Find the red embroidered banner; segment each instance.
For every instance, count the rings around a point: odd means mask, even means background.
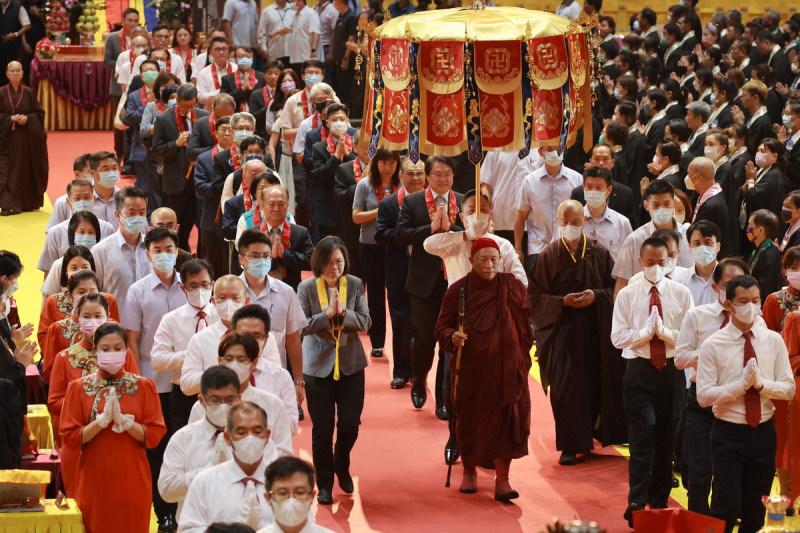
[[[431,41],[421,43],[418,58],[419,63],[418,67],[421,87],[438,94],[452,93],[461,88],[463,83],[463,42],[455,41]]]
[[[519,88],[521,73],[521,48],[520,41],[489,41],[483,42],[479,41],[474,43],[475,57],[475,79],[480,89],[485,92],[493,94],[500,94],[509,93]]]
[[[547,141],[558,138],[561,132],[562,116],[563,111],[561,89],[553,90],[535,90],[533,93],[533,112],[534,134],[533,138],[538,141]]]
[[[558,36],[534,38],[528,41],[530,60],[530,70],[536,85],[542,89],[556,89],[561,87],[567,80],[569,72],[567,51],[564,36]]]
[[[515,139],[515,131],[517,127],[518,115],[515,105],[515,97],[514,92],[500,95],[488,94],[480,90],[479,94],[480,100],[480,114],[481,140],[483,149],[502,148],[512,144]]]
[[[388,38],[382,40],[380,63],[381,73],[385,86],[397,91],[404,90],[407,86],[410,75],[409,68],[409,42],[405,39],[398,39]]]
[[[576,33],[567,35],[569,50],[571,77],[574,85],[581,86],[584,84],[586,77],[587,55],[586,42],[585,34],[581,33]]]
[[[464,100],[463,91],[459,89],[453,94],[433,94],[428,92],[426,100],[426,107],[425,112],[428,120],[424,121],[427,142],[442,146],[455,146],[465,141],[464,110]]]
[[[409,120],[409,97],[408,90],[394,91],[386,87],[384,90],[384,106],[382,136],[390,143],[394,146],[399,145],[406,146],[408,140]]]

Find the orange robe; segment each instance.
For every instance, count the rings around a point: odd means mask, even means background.
[[[789,470],[791,482],[791,499],[792,503],[800,494],[800,443],[800,396],[797,392],[791,401],[783,401],[773,400],[775,411],[773,416],[778,440],[778,446],[776,456],[776,467]],[[795,378],[796,385],[800,388],[800,377],[797,372],[800,367],[800,314],[791,311],[786,317],[782,334],[784,340],[786,344]]]
[[[783,328],[783,323],[788,313],[794,310],[800,309],[800,295],[794,288],[787,287],[769,295],[764,302],[762,307],[763,319],[769,329],[780,333]]]
[[[143,425],[145,432],[145,443],[138,442],[128,432],[117,433],[112,430],[113,423],[98,433],[93,440],[83,445],[80,455],[74,496],[81,511],[87,533],[140,533],[149,531],[152,500],[151,474],[145,449],[156,447],[167,431],[154,381],[123,371],[112,377],[101,370],[70,383],[65,400],[62,425],[62,437],[67,447],[80,450],[82,430],[104,410],[110,387],[115,386],[122,414],[133,414],[135,422]]]
[[[69,383],[98,371],[96,356],[92,347],[85,340],[81,340],[70,348],[58,354],[53,365],[48,400],[48,409],[50,413],[55,440],[61,447],[60,454],[62,466],[62,476],[65,488],[71,498],[75,487],[76,472],[80,453],[80,447],[71,448],[63,441],[60,422],[66,393]],[[130,349],[128,348],[124,370],[136,374],[140,371]]]

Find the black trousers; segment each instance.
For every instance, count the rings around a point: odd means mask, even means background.
[[[392,340],[393,368],[392,377],[396,379],[409,379],[413,377],[412,369],[411,350],[412,336],[410,305],[410,298],[403,288],[395,288],[387,287],[387,296],[392,329]]]
[[[199,200],[195,197],[194,181],[191,177],[186,182],[184,190],[177,194],[164,194],[164,205],[174,210],[180,227],[178,232],[179,244],[179,248],[190,251],[189,238],[193,227],[200,216]]]
[[[709,495],[711,491],[712,477],[712,462],[710,437],[715,418],[711,407],[704,408],[699,405],[696,398],[696,383],[692,383],[687,395],[686,410],[686,424],[683,436],[683,469],[688,495],[688,507],[690,511],[710,516]]]
[[[368,307],[372,323],[368,333],[373,349],[384,348],[386,332],[386,298],[385,275],[385,247],[380,245],[360,243],[360,253],[362,269],[362,278],[365,282]]]
[[[436,343],[434,332],[444,294],[447,289],[447,281],[440,275],[432,292],[429,296],[424,298],[417,296],[411,295],[410,300],[411,319],[414,339],[411,350],[414,373],[415,386],[424,389],[428,372],[432,368]],[[444,380],[448,370],[444,363],[443,357],[440,357],[437,367],[436,388],[436,405],[443,405],[446,398]]]
[[[189,420],[191,411],[197,399],[197,395],[185,395],[181,390],[179,385],[173,384],[170,394],[169,405],[169,419],[173,433],[187,425]]]
[[[726,533],[732,532],[738,518],[742,519],[739,528],[739,533],[755,533],[763,527],[765,520],[765,508],[762,502],[762,496],[770,494],[775,472],[775,456],[777,445],[777,439],[773,420],[762,423],[754,428],[746,424],[736,424],[716,419],[711,432],[711,451],[713,467],[713,488],[711,506],[711,515],[726,522]]]
[[[146,454],[151,472],[153,508],[160,524],[167,515],[175,515],[177,511],[177,503],[168,503],[163,500],[158,490],[157,484],[163,460],[163,456],[168,442],[174,431],[170,422],[170,399],[171,393],[159,393],[159,397],[162,412],[167,428],[167,432],[156,447],[146,450]]]
[[[228,266],[229,260],[228,256],[229,248],[228,244],[225,240],[222,231],[216,230],[212,231],[200,230],[200,240],[203,246],[199,246],[203,252],[203,258],[211,264],[214,272],[214,278],[219,278],[220,276],[228,274]]]
[[[351,375],[341,375],[339,381],[333,380],[333,371],[325,378],[304,375],[308,412],[312,422],[312,453],[318,489],[333,490],[334,474],[349,473],[351,451],[357,439],[364,402],[365,384],[365,374],[362,370]],[[333,440],[334,428],[336,429],[336,441],[334,446]]]
[[[161,177],[157,172],[158,160],[148,152],[143,161],[135,161],[131,162],[135,176],[135,186],[143,190],[147,195],[147,214],[149,219],[152,212],[162,205],[161,181]]]
[[[629,361],[623,379],[623,397],[624,407],[629,423],[629,488],[628,503],[650,504],[651,508],[666,508],[671,489],[673,436],[685,402],[685,379],[683,371],[677,370],[672,359],[668,359],[665,368],[657,370],[648,359],[636,358]]]

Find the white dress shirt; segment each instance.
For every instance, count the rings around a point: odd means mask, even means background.
[[[552,240],[557,224],[557,211],[560,204],[570,198],[572,190],[582,184],[582,175],[562,164],[558,174],[555,179],[550,176],[544,166],[525,177],[518,197],[517,210],[527,212],[526,226],[528,238],[528,255],[541,253]]]
[[[113,189],[113,193],[108,201],[99,196],[96,190],[94,192],[95,201],[93,211],[99,220],[103,220],[112,225],[115,229],[119,229],[119,221],[115,215],[116,209],[115,196],[120,189],[116,185]],[[71,217],[70,214],[67,219]]]
[[[196,476],[190,486],[185,499],[178,530],[179,533],[204,533],[211,524],[217,522],[239,522],[240,509],[245,493],[246,485],[240,480],[250,477],[257,481],[256,491],[260,510],[259,527],[272,523],[273,515],[271,507],[264,497],[265,470],[270,463],[279,457],[274,447],[270,450],[268,442],[262,461],[251,477],[244,473],[237,463],[233,460],[205,469]]]
[[[282,129],[290,129],[299,128],[302,121],[306,119],[305,113],[308,112],[310,118],[313,114],[314,110],[312,100],[308,93],[309,89],[307,88],[292,95],[287,99],[281,112],[273,126],[273,131],[279,131]],[[303,105],[302,96],[305,91],[306,94],[308,107]],[[339,103],[338,97],[334,97],[334,100]]]
[[[214,99],[219,93],[220,89],[215,86],[212,70],[213,63],[201,69],[197,77],[198,102],[205,105],[206,110],[210,110]],[[220,87],[222,78],[229,73],[228,70],[230,66],[231,73],[238,71],[238,66],[230,60],[227,65],[216,70],[217,77]]]
[[[63,256],[66,251],[69,247],[69,242],[68,231],[70,220],[68,219],[52,227],[47,233],[44,244],[37,267],[40,271],[49,271],[54,261]],[[112,225],[102,220],[98,220],[101,234],[96,237],[98,243],[116,232]]]
[[[184,426],[171,436],[164,452],[163,461],[157,484],[159,492],[164,501],[171,503],[178,503],[176,518],[180,520],[182,507],[191,483],[199,473],[208,468],[214,466],[216,440],[222,437],[222,433],[217,433],[217,429],[203,415],[202,419]],[[230,446],[225,446],[228,459],[232,459],[232,451]],[[270,454],[277,457],[277,453],[274,449],[274,445],[267,443],[271,447]]]
[[[741,382],[744,365],[744,347],[745,341],[742,331],[731,322],[723,328],[709,337],[701,346],[697,366],[697,401],[702,406],[713,405],[714,416],[722,420],[737,424],[746,424],[745,403],[744,399],[745,389]],[[786,347],[781,335],[762,326],[755,326],[750,330],[753,334],[751,340],[756,356],[763,387],[760,392],[761,408],[761,423],[765,422],[772,418],[774,410],[773,400],[791,400],[795,394],[795,382]]]
[[[246,46],[252,48],[256,48],[258,44],[256,33],[256,27],[258,19],[258,6],[254,0],[226,0],[223,13],[223,19],[230,22],[233,41],[232,46]]]
[[[204,319],[199,319],[197,315],[199,311],[190,304],[186,304],[169,312],[162,317],[153,339],[150,363],[154,371],[161,372],[171,370],[171,383],[180,386],[181,371],[190,339],[198,332],[213,324],[219,322],[219,316],[214,305],[210,303],[201,310],[207,315]]]
[[[119,84],[126,86],[130,84],[130,81],[133,76],[130,57],[131,49],[129,48],[119,54],[116,61],[115,70],[115,78]]]
[[[257,30],[257,38],[259,49],[268,53],[270,59],[273,60],[290,55],[290,49],[292,33],[276,35],[270,39],[269,34],[285,28],[291,28],[296,12],[293,3],[287,2],[282,10],[276,3],[271,4],[262,11]]]
[[[314,115],[313,114],[302,120],[298,128],[292,148],[293,154],[304,154],[307,134],[314,129],[313,124]]]
[[[284,405],[292,434],[297,434],[299,430],[299,417],[296,390],[293,377],[288,371],[281,366],[269,361],[265,358],[260,358],[252,374],[257,388],[271,393],[280,398]]]
[[[518,201],[523,182],[526,176],[543,167],[543,160],[537,150],[532,150],[526,158],[520,160],[517,152],[487,152],[481,167],[481,182],[490,185],[492,189],[493,218],[495,230],[513,231]]]
[[[603,214],[599,220],[595,219],[591,214],[588,206],[584,206],[585,222],[584,231],[584,235],[590,239],[594,240],[599,244],[608,249],[615,261],[622,245],[625,240],[632,232],[632,228],[629,219],[623,215],[607,206]]]
[[[628,359],[641,358],[650,359],[650,338],[646,326],[650,313],[651,283],[643,278],[637,282],[628,285],[619,292],[614,306],[611,336],[612,345],[622,350],[622,357]],[[667,358],[673,357],[679,328],[684,315],[693,305],[691,294],[687,288],[665,277],[656,285],[661,303],[664,334],[661,338],[665,344]]]
[[[130,246],[122,235],[121,231],[118,231],[111,236],[95,245],[91,251],[95,261],[96,273],[101,285],[100,290],[113,295],[116,299],[120,308],[124,308],[125,302],[129,288],[137,281],[145,277],[152,272],[152,267],[147,257],[147,253],[144,243],[144,236],[140,234],[138,242],[134,248]]]
[[[333,531],[318,525],[308,520],[304,526],[298,533],[333,533]],[[284,533],[284,530],[280,526],[275,523],[264,528],[260,529],[257,533]]]
[[[329,1],[325,1],[317,4],[314,8],[318,15],[320,20],[320,46],[326,46],[330,45],[334,29],[339,16],[338,11],[333,7],[333,3]],[[320,59],[325,56],[317,54]]]
[[[61,273],[61,267],[63,263],[63,256],[54,261],[50,269],[40,290],[45,296],[45,301],[47,296],[54,295],[66,289],[66,287],[62,287],[60,283]]]
[[[295,14],[292,24],[292,29],[290,49],[290,63],[300,63],[309,58],[312,51],[312,42],[314,34],[319,35],[321,30],[319,17],[315,10],[306,4],[300,11]]]
[[[635,274],[642,271],[637,259],[640,253],[641,244],[656,231],[655,224],[651,221],[631,233],[625,240],[617,255],[612,273],[612,277],[628,280]],[[684,267],[690,267],[694,265],[694,261],[690,252],[685,234],[687,228],[673,219],[674,230],[678,232],[681,237],[679,246],[680,254],[676,265]]]
[[[170,52],[170,68],[169,72],[179,78],[182,83],[186,83],[186,71],[184,63],[181,56]],[[146,56],[142,55],[136,58],[132,72],[132,76],[136,76],[140,74],[141,64],[146,60]]]
[[[208,66],[208,56],[207,52],[202,52],[193,58],[192,65],[192,70],[191,79],[196,80],[200,71],[205,67]]]
[[[266,410],[268,428],[271,432],[270,441],[274,445],[279,456],[284,455],[292,455],[292,433],[285,407],[281,399],[269,392],[250,385],[241,393],[241,400],[252,402]],[[205,419],[205,410],[198,400],[194,405],[189,416],[189,424]]]
[[[236,196],[243,194],[242,182],[240,180],[239,188],[237,191],[233,192],[234,173],[230,173],[226,178],[223,187],[220,203],[222,211],[224,212],[226,202]],[[284,184],[283,180],[277,172],[273,171],[275,176],[277,176],[282,185]],[[253,206],[257,206],[257,202],[255,198],[252,198]]]
[[[465,276],[471,271],[470,256],[470,251],[473,241],[464,240],[465,231],[434,234],[426,238],[423,244],[424,248],[428,253],[441,257],[444,263],[447,274],[448,286]],[[493,240],[500,246],[500,264],[497,271],[511,273],[527,287],[528,283],[527,275],[518,257],[512,244],[506,239],[488,233],[481,236]]]
[[[670,276],[671,279],[687,287],[690,291],[695,305],[699,306],[715,302],[718,296],[717,292],[712,288],[713,276],[713,271],[708,279],[704,279],[696,273],[696,268],[693,266],[688,268],[677,266]]]
[[[208,368],[219,364],[218,348],[222,337],[229,331],[222,321],[218,321],[192,336],[187,347],[180,378],[181,391],[186,395],[195,395],[199,393],[202,374]],[[269,335],[264,350],[260,357],[280,365],[280,357],[274,335]]]
[[[67,202],[67,195],[65,194],[56,199],[53,205],[53,210],[49,219],[45,232],[46,233],[54,226],[59,223],[70,219],[73,214]]]
[[[309,324],[295,292],[288,284],[269,276],[265,277],[267,284],[260,294],[256,295],[248,284],[244,272],[239,276],[245,284],[247,295],[250,299],[250,304],[259,304],[270,313],[271,324],[269,337],[276,341],[280,357],[279,361],[272,361],[286,368],[286,356],[285,337],[298,332]]]

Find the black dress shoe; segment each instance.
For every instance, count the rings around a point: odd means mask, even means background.
[[[376,358],[380,358],[383,357],[383,348],[376,348],[371,350],[371,356]]]
[[[302,407],[298,407],[298,418],[300,421],[304,420],[304,412]]]
[[[345,472],[341,473],[337,473],[338,484],[342,491],[348,494],[352,494],[354,491],[354,483],[351,476],[349,472]]]
[[[565,452],[562,452],[559,461],[559,465],[567,466],[571,466],[575,465],[579,463],[579,458],[578,460],[577,454]]]
[[[159,523],[157,531],[160,533],[175,533],[177,530],[177,526],[174,515],[166,515]]]
[[[676,476],[672,475],[672,479],[671,484],[672,482],[672,488],[677,488],[680,486],[680,482]]]
[[[396,378],[391,381],[390,386],[393,389],[403,389],[408,382],[408,379],[407,379]]]
[[[449,418],[447,409],[446,405],[441,405],[436,408],[436,417],[440,420],[448,420]]]
[[[411,397],[413,406],[417,409],[421,409],[425,404],[427,397],[427,390],[423,387],[421,391],[417,390],[418,387],[412,386],[411,393]]]
[[[645,505],[641,503],[637,502],[633,502],[629,504],[624,513],[623,517],[627,522],[629,527],[633,529],[633,511],[645,510]]]
[[[332,492],[330,489],[320,489],[317,499],[320,505],[332,505],[333,501]]]

